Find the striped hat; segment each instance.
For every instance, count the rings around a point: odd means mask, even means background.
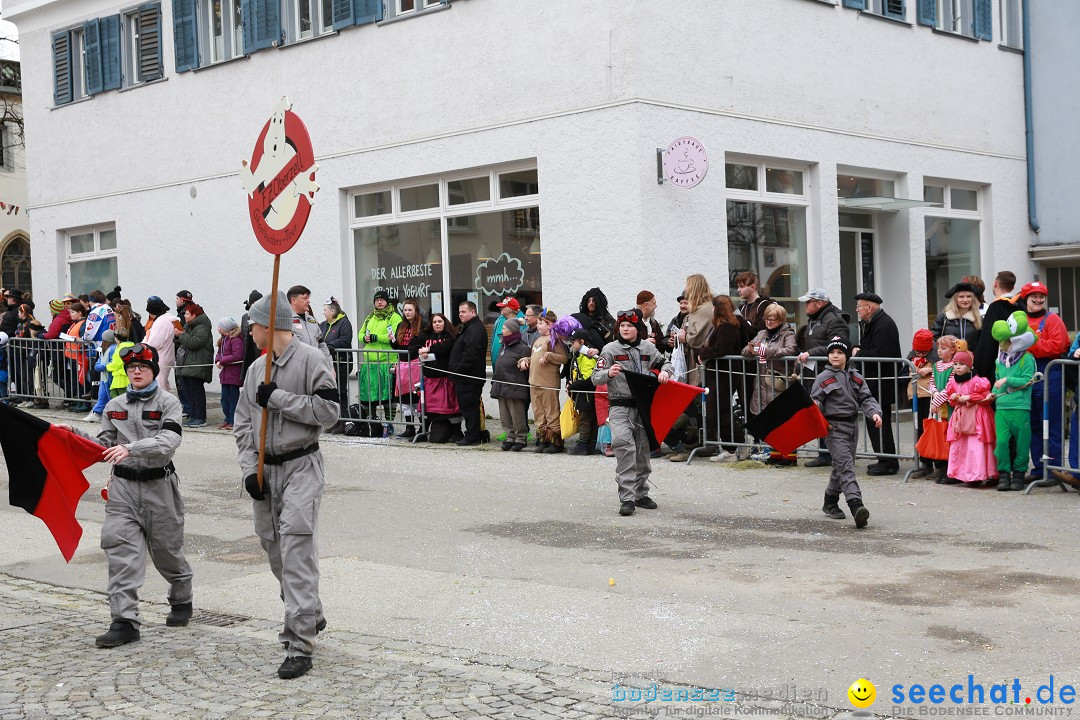
[[[52,299],[49,304],[50,311],[53,316],[58,315],[64,308],[64,304],[63,300],[59,299]]]

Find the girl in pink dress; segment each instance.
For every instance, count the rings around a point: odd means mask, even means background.
[[[998,475],[994,451],[996,442],[993,412],[984,401],[991,392],[991,382],[972,373],[973,356],[968,350],[955,353],[953,360],[953,373],[946,385],[944,392],[953,411],[950,416],[947,437],[950,444],[946,484],[957,484],[961,482],[974,485],[995,481]]]

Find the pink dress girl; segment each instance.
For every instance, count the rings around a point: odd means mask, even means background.
[[[946,439],[950,442],[948,468],[948,484],[977,484],[997,479],[998,474],[994,452],[996,441],[993,413],[988,404],[982,401],[990,395],[991,385],[989,380],[971,373],[973,358],[969,351],[956,352],[953,362],[954,369],[944,391],[952,408]]]

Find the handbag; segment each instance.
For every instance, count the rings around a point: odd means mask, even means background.
[[[788,388],[788,378],[775,370],[767,369],[761,373],[761,377],[764,382],[769,384],[774,391],[778,392],[782,392]]]
[[[421,366],[421,362],[418,358],[407,362],[401,362],[397,363],[395,376],[395,395],[400,397],[410,395],[415,392],[415,387],[420,381],[422,371]]]
[[[565,440],[578,432],[579,420],[579,415],[575,407],[573,400],[568,398],[564,403],[560,415],[560,427],[562,440]]]
[[[948,421],[928,417],[922,424],[922,434],[916,446],[919,456],[924,459],[939,460],[949,460],[949,445],[946,439]]]

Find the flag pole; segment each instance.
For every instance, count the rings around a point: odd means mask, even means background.
[[[275,353],[276,330],[276,313],[280,262],[281,254],[274,254],[274,260],[272,286],[269,312],[270,314],[264,380],[264,384],[270,384],[272,377],[272,366]],[[264,469],[266,445],[267,427],[269,416],[269,411],[267,407],[263,407],[260,434],[260,440],[257,473],[257,486],[261,493],[263,488]]]

